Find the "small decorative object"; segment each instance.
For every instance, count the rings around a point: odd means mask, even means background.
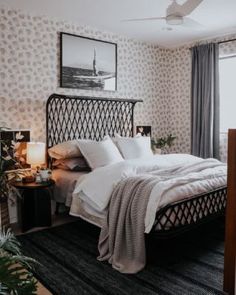
[[[36,263],[34,259],[24,256],[20,248],[20,244],[12,233],[8,230],[0,230],[0,290],[0,294],[5,295],[12,294],[37,295],[37,282],[31,273],[32,265]]]
[[[65,33],[60,33],[61,43],[61,68],[60,86],[64,88],[73,88],[99,90],[109,90],[113,91],[117,89],[117,44],[109,42]]]
[[[146,136],[151,137],[151,126],[136,126],[136,133],[140,133],[142,136]]]
[[[42,182],[46,182],[50,180],[51,179],[51,175],[52,173],[50,169],[46,169],[45,167],[45,169],[41,168],[39,171],[39,172]]]
[[[29,183],[34,182],[35,178],[33,175],[27,175],[23,177],[22,177],[21,181],[24,183]],[[18,181],[17,179],[16,181]]]
[[[36,173],[35,179],[35,183],[41,183],[42,181],[42,180],[41,176],[38,170]]]
[[[161,154],[163,149],[164,150],[165,150],[167,146],[169,149],[173,144],[173,143],[176,138],[176,136],[171,135],[173,134],[169,134],[165,137],[161,137],[156,139],[157,140],[153,139],[151,140],[152,148],[156,154]]]
[[[155,154],[162,154],[162,150],[163,149],[159,148],[154,147],[153,150]]]

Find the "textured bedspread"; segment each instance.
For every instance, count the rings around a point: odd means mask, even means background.
[[[107,218],[102,228],[99,241],[99,251],[100,253],[99,260],[108,260],[114,268],[123,273],[135,273],[139,271],[144,267],[146,262],[145,237],[145,217],[151,220],[150,215],[155,217],[156,210],[160,208],[161,204],[166,203],[165,199],[169,197],[168,192],[173,192],[176,196],[172,197],[172,201],[181,198],[188,196],[200,193],[202,189],[212,188],[226,184],[226,166],[217,160],[210,159],[182,166],[177,166],[163,170],[155,170],[121,180],[116,186],[113,191],[110,199],[109,208],[107,212]]]
[[[214,159],[208,159],[204,160],[190,155],[174,154],[169,155],[153,156],[149,158],[128,160],[96,169],[82,178],[78,180],[73,195],[73,199],[70,213],[73,215],[79,214],[73,205],[79,198],[86,204],[101,214],[106,215],[113,190],[118,183],[123,180],[134,176],[138,177],[142,175],[155,175],[157,181],[151,192],[147,207],[145,218],[145,232],[149,233],[155,220],[156,211],[168,204],[190,197],[197,194],[208,192],[226,184],[226,165]]]

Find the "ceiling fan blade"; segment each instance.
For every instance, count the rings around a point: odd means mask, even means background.
[[[176,8],[176,14],[178,14],[182,16],[186,16],[190,14],[192,12],[200,5],[203,0],[188,0],[185,2],[181,5],[180,4],[177,10]]]
[[[182,16],[186,16],[192,13],[193,11],[194,10],[200,5],[203,0],[188,0],[183,4],[182,5],[181,10],[183,14],[182,15]]]
[[[177,15],[178,13],[181,9],[182,5],[179,4],[175,1],[177,0],[173,0],[173,2],[167,7],[166,14],[167,16],[172,15]]]
[[[192,13],[200,4],[203,0],[188,0],[184,3],[181,5],[176,2],[176,0],[172,0],[174,1],[169,6],[167,9],[167,15],[173,15],[186,16]]]
[[[122,20],[122,22],[129,22],[142,21],[146,21],[157,20],[166,19],[166,17],[151,17],[149,18],[141,18],[127,19]]]
[[[200,30],[204,28],[204,26],[191,18],[187,17],[184,17],[184,21],[182,25],[184,27],[197,30]]]

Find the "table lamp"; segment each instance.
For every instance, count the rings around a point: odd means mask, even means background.
[[[46,160],[45,145],[45,143],[37,142],[28,142],[27,145],[27,149],[26,162],[31,165],[31,169],[37,171],[41,167],[39,166],[45,164]]]

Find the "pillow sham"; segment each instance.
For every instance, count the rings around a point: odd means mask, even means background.
[[[91,169],[88,165],[85,159],[81,157],[76,157],[78,158],[63,159],[59,159],[54,161],[53,163],[53,167],[59,168],[64,170],[79,171],[77,172],[87,171],[91,171]]]
[[[144,136],[138,135],[132,138],[133,137],[122,137],[117,134],[116,135],[116,142],[119,149],[125,160],[126,159],[131,159],[145,157],[153,155],[153,153],[151,149],[151,141],[150,137],[146,137]]]
[[[77,144],[77,140],[72,140],[64,142],[63,142],[52,147],[48,149],[48,152],[49,156],[55,159],[66,159],[70,158],[81,157],[81,153],[79,149]]]
[[[98,141],[86,140],[78,140],[78,146],[81,152],[91,168],[94,169],[116,163],[124,160],[121,155],[118,149],[109,136],[105,136],[103,140],[99,142]]]

